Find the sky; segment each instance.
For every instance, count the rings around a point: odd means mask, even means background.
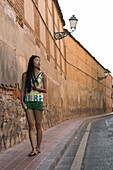
[[[97,61],[107,69],[110,71],[112,76],[113,76],[113,0],[58,0],[61,9],[63,14],[63,18],[64,18],[66,24],[64,28],[69,29],[67,30],[71,32],[69,21],[69,18],[73,15],[75,15],[78,20],[76,29],[74,33],[73,32],[73,37],[80,42],[80,44],[84,46],[89,53],[96,58]]]

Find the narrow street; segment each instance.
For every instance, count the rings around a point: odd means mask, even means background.
[[[111,116],[109,117],[107,117],[92,121],[88,123],[83,126],[75,137],[75,138],[66,151],[64,155],[57,166],[55,170],[113,170],[113,117]]]

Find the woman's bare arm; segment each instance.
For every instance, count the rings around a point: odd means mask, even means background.
[[[43,73],[43,88],[45,91],[46,94],[47,92],[47,79],[45,73]]]
[[[21,94],[21,102],[23,109],[26,109],[26,105],[25,105],[24,101],[25,87],[26,77],[26,73],[23,73],[22,77],[22,81]]]

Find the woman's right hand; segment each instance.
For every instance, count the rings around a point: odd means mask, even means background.
[[[31,86],[33,90],[36,90],[37,89],[33,84],[32,82],[31,85]]]
[[[34,88],[33,82],[32,84],[31,82],[31,87]]]
[[[22,106],[24,110],[27,110],[27,107],[25,103],[23,102],[21,102]]]

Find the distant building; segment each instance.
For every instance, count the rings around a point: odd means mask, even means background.
[[[113,76],[112,78],[112,113],[113,111]]]

